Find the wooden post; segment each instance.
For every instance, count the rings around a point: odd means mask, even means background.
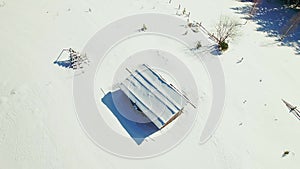
[[[298,107],[294,106],[282,99],[282,100],[289,109],[291,113],[293,113],[296,117],[296,119],[297,117],[299,121],[300,119],[300,111],[296,108]]]

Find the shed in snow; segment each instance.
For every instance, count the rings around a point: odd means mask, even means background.
[[[167,83],[165,79],[148,66],[144,64],[139,67],[139,68],[132,72],[129,70],[127,71],[131,74],[125,80],[119,83],[119,87],[127,96],[136,107],[140,111],[152,121],[160,130],[177,118],[182,112],[187,103],[190,103],[188,99],[172,85]]]

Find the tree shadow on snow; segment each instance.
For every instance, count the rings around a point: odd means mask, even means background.
[[[125,94],[123,91],[119,90],[112,92],[110,92],[104,96],[101,100],[109,109],[118,120],[122,126],[127,132],[134,141],[139,145],[145,140],[145,138],[158,131],[159,129],[147,117],[140,112],[139,112],[134,108],[129,99]],[[139,123],[139,122],[143,122],[144,123]]]
[[[251,19],[259,25],[259,28],[257,28],[257,31],[266,32],[268,37],[276,37],[277,39],[276,41],[282,46],[288,46],[294,48],[296,54],[300,54],[300,20],[297,18],[300,18],[300,11],[295,9],[291,9],[284,6],[280,0],[260,0],[254,13],[253,17],[247,17],[252,9],[252,5],[247,5],[240,7],[230,8],[237,13],[246,15],[243,19]],[[281,36],[285,34],[288,30],[288,32],[285,37],[281,40]],[[251,0],[242,0],[242,2],[254,2]]]

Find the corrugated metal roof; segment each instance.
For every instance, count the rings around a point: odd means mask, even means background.
[[[167,83],[159,74],[154,71],[147,65],[143,64],[136,70],[129,75],[123,82],[119,84],[120,89],[127,95],[129,99],[139,107],[142,111],[158,128],[162,128],[165,124],[169,122],[175,114],[182,110],[187,103],[186,99],[174,86]]]

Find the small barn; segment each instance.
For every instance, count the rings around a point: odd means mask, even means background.
[[[119,87],[125,94],[130,100],[134,107],[141,112],[146,116],[154,123],[157,128],[161,129],[168,125],[180,115],[188,102],[188,100],[174,85],[170,84],[159,74],[152,69],[148,65],[144,64],[133,71],[127,70],[130,74],[125,80],[119,83]]]

